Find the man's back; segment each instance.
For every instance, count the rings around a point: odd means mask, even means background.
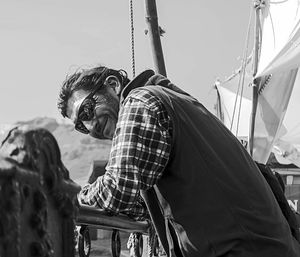
[[[199,103],[189,96],[180,94],[166,88],[154,86],[147,89],[159,97],[166,107],[173,123],[174,130],[172,155],[162,177],[158,182],[156,192],[163,210],[169,244],[169,248],[178,246],[183,254],[187,256],[287,256],[300,256],[300,247],[297,241],[291,235],[288,224],[283,216],[271,190],[251,158],[243,147],[233,135],[210,113]]]

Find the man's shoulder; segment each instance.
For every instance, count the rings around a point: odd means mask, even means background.
[[[160,101],[155,92],[155,91],[151,89],[158,86],[149,86],[145,87],[140,87],[136,88],[129,93],[124,102],[124,105],[134,102],[138,102],[142,103],[146,105],[151,105],[155,106],[160,105]]]

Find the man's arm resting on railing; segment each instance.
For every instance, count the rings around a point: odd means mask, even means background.
[[[125,104],[120,113],[115,135],[113,141],[110,157],[106,169],[106,173],[100,177],[92,184],[86,185],[81,191],[79,195],[79,201],[82,203],[99,207],[116,214],[123,213],[138,219],[143,219],[147,216],[147,212],[141,200],[139,193],[141,189],[145,190],[153,186],[161,176],[170,155],[170,144],[171,138],[169,134],[169,118],[165,110],[157,100],[143,92],[139,92],[131,97]]]
[[[83,206],[87,205],[100,208],[104,210],[109,213],[116,214],[123,213],[134,219],[139,220],[143,220],[147,218],[148,214],[142,201],[139,195],[131,198],[131,201],[120,203],[116,197],[122,193],[118,192],[117,186],[113,185],[110,180],[106,181],[107,174],[99,177],[94,183],[85,185],[81,190],[78,195],[78,200],[80,205]],[[116,192],[116,196],[112,195],[112,192]]]
[[[131,219],[124,215],[114,216],[108,215],[106,211],[99,208],[80,204],[79,211],[76,220],[77,225],[89,225],[87,226],[103,229],[110,229],[108,230],[116,229],[120,231],[140,233],[147,234],[150,224],[148,221],[135,221]]]

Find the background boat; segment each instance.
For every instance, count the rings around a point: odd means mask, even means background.
[[[241,66],[234,74],[223,80],[217,80],[215,84],[218,98],[216,109],[216,114],[224,123],[241,141],[248,149],[254,160],[260,163],[268,164],[282,175],[286,184],[286,195],[291,205],[295,210],[299,211],[300,187],[300,118],[298,114],[300,110],[300,74],[298,70],[300,63],[300,4],[298,0],[268,1],[253,1],[254,7],[250,16],[247,40]],[[251,39],[253,39],[253,52],[248,51]],[[254,27],[252,35],[250,29]]]

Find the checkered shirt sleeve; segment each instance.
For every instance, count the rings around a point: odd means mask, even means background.
[[[86,204],[100,207],[115,214],[124,213],[136,219],[144,219],[147,215],[147,211],[140,197],[140,189],[144,190],[153,186],[161,176],[170,156],[172,127],[169,116],[165,108],[156,96],[144,89],[134,90],[127,98],[123,106],[120,110],[119,117],[112,144],[109,161],[106,167],[106,173],[100,177],[92,184],[86,185],[81,191],[79,195],[79,201]]]

